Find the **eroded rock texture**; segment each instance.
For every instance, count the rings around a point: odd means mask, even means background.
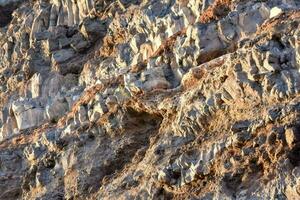
[[[0,74],[0,199],[54,199],[217,199],[286,199],[293,200],[300,199],[300,95],[300,2],[295,0],[189,0],[78,0],[0,1]]]

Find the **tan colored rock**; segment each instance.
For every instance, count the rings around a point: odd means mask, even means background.
[[[285,138],[287,143],[290,148],[293,148],[298,141],[299,139],[299,137],[296,130],[292,128],[287,128],[289,129],[285,130]]]
[[[175,1],[101,0],[66,0],[34,1],[29,0],[18,4],[12,15],[12,19],[5,28],[0,29],[0,199],[189,199],[297,199],[300,193],[299,127],[300,100],[299,45],[300,4],[292,0],[257,1],[251,0],[179,0]],[[273,17],[270,8],[279,7],[285,13]]]

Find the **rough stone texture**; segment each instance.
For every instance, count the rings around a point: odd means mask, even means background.
[[[300,2],[292,0],[266,0],[262,1],[246,0],[164,0],[160,1],[138,0],[96,1],[92,0],[0,1],[0,199],[203,199],[300,199],[300,72]],[[4,12],[12,15],[2,18]]]
[[[19,130],[22,130],[34,127],[36,127],[43,124],[44,122],[44,110],[37,102],[29,101],[25,99],[26,100],[21,100],[13,102],[12,105],[12,110],[14,114],[18,127]]]

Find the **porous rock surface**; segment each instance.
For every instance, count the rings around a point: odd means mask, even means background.
[[[0,0],[0,200],[17,199],[164,199],[250,199],[254,200],[273,199],[300,199],[300,2],[296,0],[116,0],[22,0],[18,1]]]

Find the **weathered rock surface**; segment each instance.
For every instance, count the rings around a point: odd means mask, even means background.
[[[262,1],[242,0],[166,0],[160,1],[136,0],[98,1],[94,0],[0,1],[0,199],[183,199],[300,199],[300,72],[300,2],[295,0],[266,0]]]

